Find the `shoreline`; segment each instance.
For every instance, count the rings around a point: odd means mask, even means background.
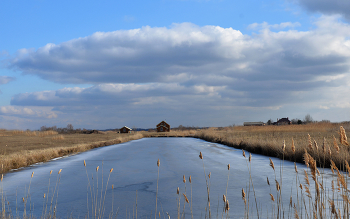
[[[130,135],[123,138],[119,137],[111,139],[104,141],[99,141],[88,143],[79,144],[66,147],[61,147],[49,148],[33,150],[25,150],[14,153],[7,155],[1,155],[0,159],[1,161],[1,168],[0,173],[5,174],[13,170],[29,166],[34,164],[47,162],[53,159],[62,158],[62,157],[71,155],[87,151],[96,148],[118,144],[126,142],[143,138],[143,136],[138,133]]]
[[[238,149],[242,149],[248,152],[286,160],[298,163],[304,163],[304,159],[305,151],[315,159],[318,167],[330,168],[331,160],[333,160],[335,164],[340,170],[344,170],[344,162],[349,160],[350,156],[349,151],[349,147],[341,144],[335,137],[339,124],[318,126],[320,127],[312,126],[259,127],[237,127],[215,128],[196,130],[172,131],[166,133],[148,132],[142,131],[129,134],[118,134],[114,132],[110,132],[106,134],[93,134],[89,135],[83,134],[63,135],[68,143],[61,142],[61,146],[50,146],[59,144],[53,137],[40,138],[32,145],[38,145],[45,141],[50,142],[41,149],[24,149],[13,152],[9,154],[0,155],[1,165],[0,173],[3,174],[15,169],[29,166],[37,163],[50,161],[50,160],[90,150],[96,148],[107,146],[144,138],[167,137],[188,137],[197,138],[208,142],[217,143]],[[27,135],[22,138],[24,142],[31,137]],[[100,138],[104,138],[107,140],[93,141]],[[294,152],[291,145],[295,145]],[[323,141],[319,146],[316,144]],[[74,141],[83,143],[72,143]],[[285,149],[283,150],[283,144]],[[303,128],[303,130],[298,129]]]

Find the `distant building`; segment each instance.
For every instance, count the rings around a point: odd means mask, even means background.
[[[243,125],[246,126],[263,126],[266,124],[262,122],[244,122]]]
[[[164,121],[161,122],[156,126],[157,132],[170,132],[170,125]]]
[[[287,118],[289,117],[285,118],[277,119],[277,122],[274,122],[273,125],[290,125],[291,123],[291,121]]]
[[[128,132],[132,131],[132,129],[126,126],[122,127],[120,130],[119,128],[119,133],[130,133]]]

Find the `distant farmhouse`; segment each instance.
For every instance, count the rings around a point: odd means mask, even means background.
[[[170,132],[170,125],[164,121],[161,122],[156,126],[157,132]]]
[[[132,131],[132,129],[126,126],[122,127],[120,130],[119,128],[119,133],[128,133]]]
[[[244,122],[243,125],[246,126],[263,126],[266,124],[262,122]]]
[[[277,119],[277,122],[274,122],[273,125],[290,125],[291,123],[291,121],[287,118],[289,117],[285,118]]]

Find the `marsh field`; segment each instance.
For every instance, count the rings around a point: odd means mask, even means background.
[[[44,162],[54,158],[85,151],[94,148],[121,143],[146,137],[193,137],[202,139],[211,142],[218,143],[255,153],[297,162],[303,163],[305,150],[318,160],[317,166],[330,167],[330,160],[333,160],[335,164],[338,168],[344,169],[344,163],[350,156],[347,144],[346,131],[350,129],[350,123],[311,123],[303,125],[267,126],[242,126],[215,128],[179,130],[171,130],[171,132],[159,133],[152,131],[148,132],[144,131],[127,134],[122,134],[112,131],[100,132],[89,134],[60,134],[54,131],[32,131],[10,130],[0,129],[0,149],[1,173],[5,173],[12,169],[23,167],[40,162]],[[341,136],[340,127],[345,131]],[[294,144],[295,152],[291,151]],[[284,152],[282,148],[284,145],[286,146]]]
[[[162,183],[162,176],[169,180],[168,174],[174,174],[174,169],[167,173],[156,164],[157,147],[160,152],[164,144],[171,151],[175,146],[168,146],[174,141],[168,138],[168,143],[164,143],[151,150],[154,161],[146,160],[152,168],[144,173],[155,182],[150,184],[155,197],[148,195],[142,198],[140,193],[139,199],[133,197],[127,206],[123,206],[123,218],[137,218],[137,208],[139,204],[139,216],[143,211],[143,218],[151,217],[168,218],[166,212],[158,209],[156,216],[154,207],[140,209],[141,203],[155,202],[163,200],[174,199],[173,208],[170,212],[173,218],[193,217],[198,218],[336,218],[349,218],[348,184],[350,167],[348,163],[349,153],[346,132],[350,128],[348,123],[339,124],[327,123],[314,123],[305,125],[247,127],[238,126],[234,127],[183,130],[166,133],[146,132],[138,132],[130,134],[120,134],[110,131],[91,134],[60,134],[51,131],[43,132],[35,132],[12,130],[0,130],[0,144],[2,171],[5,173],[12,169],[50,160],[55,157],[63,156],[109,145],[113,145],[142,138],[171,137],[190,137],[205,140],[206,148],[194,146],[185,141],[177,153],[178,160],[173,160],[178,164],[184,162],[195,162],[191,173],[186,166],[180,170],[171,182]],[[101,188],[91,187],[88,176],[85,181],[90,189],[86,194],[92,198],[87,200],[87,218],[112,218],[117,217],[116,209],[106,211],[108,215],[105,215],[104,204],[105,196],[117,191],[107,185],[113,169],[109,171],[108,179],[98,174],[98,163],[84,171],[85,161],[84,166],[80,164],[82,173],[96,171],[96,176],[90,180],[102,180]],[[26,209],[31,209],[30,204],[18,207],[20,214],[17,214],[17,189],[16,191],[16,217],[25,217]],[[188,177],[192,174],[196,182],[193,186],[202,188],[200,194],[196,193],[192,195],[192,182]],[[239,155],[233,160],[240,160],[240,164],[234,164],[226,157],[225,153]],[[6,204],[6,199],[2,198],[3,217],[11,214],[5,209],[11,209]],[[32,196],[27,188],[22,202],[26,204]],[[163,152],[161,163],[168,168],[166,158],[170,153]],[[185,161],[180,160],[182,151],[191,151]],[[192,197],[197,198],[197,203],[201,203],[199,207],[194,204],[195,212],[192,211]],[[160,195],[158,199],[158,188],[159,170],[161,170],[160,179]],[[162,196],[167,191],[171,191],[171,198]],[[28,183],[33,189],[36,183],[30,179]],[[233,152],[219,145],[234,147]],[[57,216],[51,211],[44,218]],[[125,151],[129,154],[131,150],[124,146]],[[124,171],[126,176],[134,170]],[[133,165],[132,154],[128,160]],[[201,172],[202,178],[193,173]],[[236,166],[230,168],[225,162]],[[31,215],[39,219],[40,215]],[[176,186],[181,190],[176,193]],[[2,191],[7,188],[3,184]],[[138,152],[142,159],[142,152]],[[203,159],[202,151],[205,151]],[[130,183],[134,179],[128,179]],[[118,201],[112,201],[112,205]],[[259,154],[267,156],[254,155]]]

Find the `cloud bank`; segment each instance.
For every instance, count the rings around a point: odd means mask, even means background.
[[[333,15],[337,14],[342,15],[349,21],[350,21],[350,1],[346,0],[297,0],[298,3],[304,8],[309,11],[314,12],[319,12],[323,14],[329,15]]]
[[[298,31],[293,29],[299,23],[284,23],[271,25],[266,23],[249,25],[258,31],[250,36],[233,29],[216,26],[208,26],[200,27],[190,23],[173,24],[170,28],[144,27],[138,29],[108,32],[98,32],[90,36],[71,40],[57,45],[49,44],[36,50],[22,49],[8,61],[8,67],[58,83],[81,84],[93,84],[87,88],[74,87],[57,90],[16,94],[11,101],[11,105],[24,107],[29,106],[51,107],[55,115],[74,114],[77,120],[84,116],[95,118],[101,126],[107,121],[102,115],[121,121],[132,121],[135,125],[140,119],[170,117],[179,123],[201,121],[201,125],[229,125],[221,117],[230,118],[242,122],[257,110],[267,111],[283,109],[284,115],[290,113],[290,118],[298,106],[305,111],[317,109],[324,110],[335,108],[343,109],[350,107],[349,100],[344,100],[340,104],[329,92],[349,92],[350,78],[349,70],[350,64],[350,28],[348,24],[339,22],[337,16],[323,16],[314,23],[315,28],[308,31]],[[232,112],[241,113],[241,118],[232,116]]]

